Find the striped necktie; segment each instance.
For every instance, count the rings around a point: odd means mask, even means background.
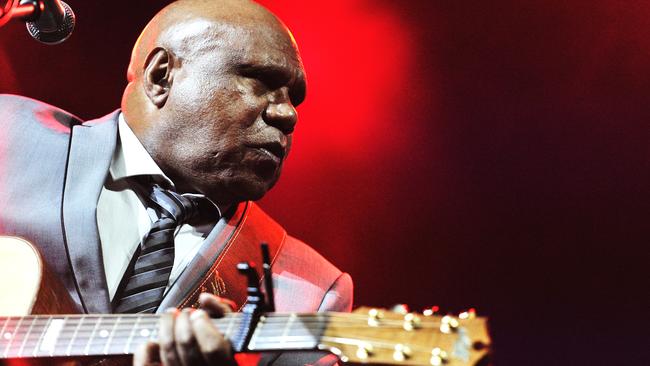
[[[154,185],[145,200],[159,213],[159,219],[153,223],[151,229],[144,238],[134,256],[135,262],[127,270],[114,301],[114,313],[154,313],[161,302],[170,277],[174,261],[174,235],[177,228],[193,219],[198,214],[199,200],[204,198],[188,195],[182,195],[162,188],[158,185]]]

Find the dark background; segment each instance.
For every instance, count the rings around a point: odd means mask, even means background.
[[[496,365],[648,364],[648,243],[650,148],[650,2],[588,1],[384,1],[338,0],[326,1],[263,1],[289,25],[300,44],[310,83],[292,153],[279,184],[260,204],[292,234],[308,242],[355,279],[356,304],[386,306],[403,301],[417,309],[436,304],[452,312],[472,306],[491,318]],[[166,1],[69,1],[79,17],[74,35],[62,45],[47,48],[29,39],[19,21],[0,28],[0,91],[21,94],[59,106],[83,118],[96,118],[119,107],[130,50],[142,27]]]

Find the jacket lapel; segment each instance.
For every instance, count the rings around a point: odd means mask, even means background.
[[[266,242],[269,246],[272,265],[285,241],[287,235],[285,230],[262,211],[258,206],[251,202],[242,202],[236,209],[234,214],[226,220],[223,218],[204,242],[199,252],[171,288],[158,309],[159,313],[172,306],[179,307],[195,306],[200,292],[208,292],[231,299],[239,306],[243,306],[246,301],[247,293],[246,281],[236,269],[238,263],[245,261],[261,263],[260,243]],[[258,266],[258,274],[263,277]]]
[[[72,131],[64,192],[62,214],[70,261],[85,310],[89,313],[110,313],[110,307],[96,218],[96,205],[108,171],[117,140],[117,119],[119,110],[107,116],[75,127]]]
[[[177,279],[169,289],[158,308],[157,312],[160,313],[171,307],[177,307],[189,296],[192,291],[196,290],[199,283],[205,279],[214,263],[223,253],[232,239],[238,228],[245,216],[249,202],[242,202],[237,208],[232,216],[228,218],[224,217],[218,222],[204,241],[199,251]],[[204,289],[218,295],[222,295],[226,288],[222,289],[221,281],[217,272],[208,282],[215,288]]]

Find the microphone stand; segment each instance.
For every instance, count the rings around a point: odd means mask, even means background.
[[[10,19],[19,19],[25,21],[33,21],[39,18],[44,8],[44,2],[36,0],[22,1],[22,3],[18,0],[10,0],[5,6],[4,8],[0,8],[0,27],[7,23]]]
[[[40,42],[51,45],[60,43],[66,40],[71,34],[75,25],[75,16],[73,11],[65,2],[58,0],[8,0],[3,7],[0,7],[0,28],[10,20],[15,18],[24,21],[30,36]]]

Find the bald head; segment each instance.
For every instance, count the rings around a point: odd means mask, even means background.
[[[175,183],[180,191],[203,193],[218,203],[230,204],[245,200],[261,198],[278,179],[283,161],[290,148],[292,133],[298,117],[295,108],[305,97],[304,71],[294,39],[284,24],[265,8],[249,0],[179,0],[166,7],[149,22],[135,45],[127,74],[128,84],[122,99],[122,111],[128,124],[154,160]]]
[[[163,47],[175,53],[177,57],[191,57],[210,50],[222,39],[221,35],[237,28],[241,29],[266,27],[278,32],[285,32],[291,37],[284,24],[265,8],[250,0],[180,0],[169,5],[155,15],[142,32],[133,49],[132,55],[127,74],[127,79],[131,81],[140,75],[150,53],[157,47]]]

